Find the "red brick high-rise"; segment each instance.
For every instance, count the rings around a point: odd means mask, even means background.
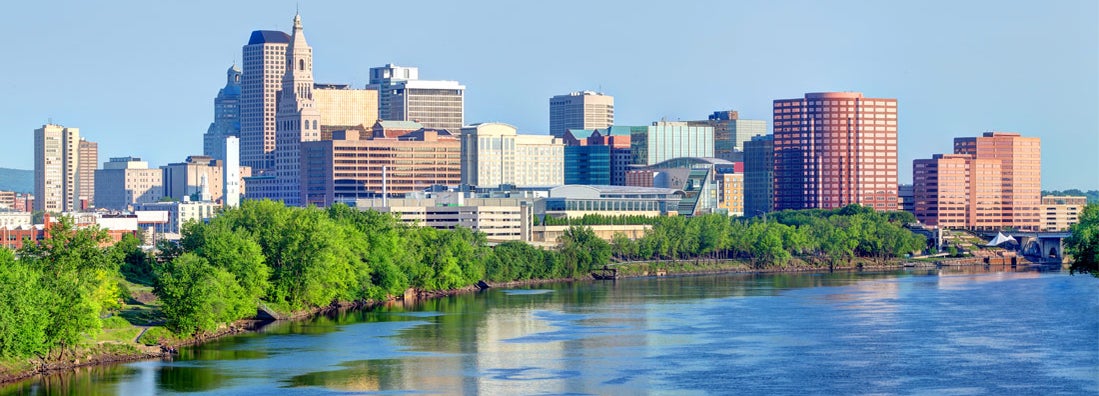
[[[969,154],[980,160],[992,160],[1001,162],[1001,177],[1002,205],[1001,209],[1002,227],[1024,230],[1039,230],[1042,221],[1041,204],[1041,156],[1040,137],[1023,137],[1019,133],[1007,132],[986,132],[982,136],[954,138],[954,154]]]
[[[866,98],[858,92],[829,92],[825,93],[807,93],[803,98],[774,100],[773,105],[774,147],[774,210],[818,208],[836,208],[855,203],[881,210],[898,210],[897,187],[897,100],[892,98]]]

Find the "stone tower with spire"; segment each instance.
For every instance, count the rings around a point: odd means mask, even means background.
[[[302,206],[300,150],[301,142],[321,140],[320,113],[314,105],[313,97],[314,81],[312,69],[312,48],[307,44],[303,31],[300,14],[295,14],[293,21],[293,29],[286,53],[286,67],[278,100],[276,118],[276,140],[275,155],[276,189],[278,198],[290,206]]]

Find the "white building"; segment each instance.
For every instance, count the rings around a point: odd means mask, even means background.
[[[17,227],[29,227],[33,225],[32,218],[32,213],[26,212],[18,212],[14,211],[0,210],[0,228],[13,229]]]
[[[169,239],[180,239],[181,226],[189,221],[205,221],[214,217],[221,208],[220,204],[213,202],[200,202],[182,201],[180,202],[163,202],[134,204],[134,211],[137,216],[136,219],[155,218],[163,215],[155,213],[150,214],[141,212],[167,212],[167,222],[161,223],[151,223],[154,233],[160,234]]]
[[[163,197],[162,170],[157,168],[150,169],[147,162],[135,157],[115,157],[104,163],[102,169],[96,170],[95,200],[97,207],[124,211],[131,209],[131,205],[135,203],[149,203],[156,202]]]
[[[243,182],[239,160],[240,158],[239,152],[240,142],[239,138],[232,136],[226,136],[224,146],[227,149],[223,164],[223,195],[222,204],[226,207],[235,207],[239,205],[242,194],[242,182]]]
[[[501,184],[511,184],[519,187],[564,185],[564,144],[562,139],[547,135],[520,135],[514,126],[501,123],[479,123],[461,129],[461,183],[483,187],[495,187]]]
[[[47,124],[34,131],[35,181],[35,192],[34,210],[57,213],[79,209],[79,150],[80,134],[78,128],[69,128],[59,125]]]
[[[370,85],[366,88],[378,90],[378,119],[393,121],[416,121],[426,128],[443,129],[457,131],[464,126],[464,95],[465,87],[456,81],[434,80],[420,80],[417,67],[405,67],[389,64],[370,69]]]
[[[485,233],[487,240],[494,242],[514,240],[530,240],[529,220],[532,215],[532,205],[522,203],[525,199],[517,198],[466,198],[463,193],[453,193],[434,198],[374,199],[360,199],[356,201],[356,207],[361,210],[371,209],[384,213],[396,213],[403,222],[439,229],[452,229],[462,227]]]

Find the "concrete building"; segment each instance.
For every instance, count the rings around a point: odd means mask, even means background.
[[[726,210],[729,215],[734,216],[745,216],[744,201],[744,173],[727,173],[720,175],[719,184],[720,193],[719,196],[718,208]]]
[[[50,124],[46,124],[34,131],[35,181],[35,194],[34,210],[57,213],[79,209],[79,181],[80,167],[79,154],[80,136],[79,129]]]
[[[555,137],[563,138],[568,129],[600,129],[609,127],[614,124],[614,97],[600,92],[588,91],[577,91],[564,95],[552,96],[549,101],[550,134]]]
[[[287,206],[302,206],[302,197],[300,172],[301,168],[300,150],[302,142],[319,141],[321,137],[320,125],[321,115],[314,102],[314,89],[312,48],[306,42],[300,15],[295,15],[293,22],[293,30],[286,54],[286,67],[276,115],[275,184],[276,195],[269,198],[283,201]]]
[[[392,121],[378,120],[373,126],[371,131],[374,138],[398,138],[412,132],[424,129],[423,125],[413,121]],[[455,134],[459,133],[459,131],[449,131]]]
[[[12,191],[6,191],[0,190],[0,211],[5,209],[10,210],[15,210],[16,202],[16,192]]]
[[[142,203],[134,204],[134,211],[138,218],[145,216],[156,217],[157,214],[151,215],[143,212],[167,212],[167,223],[153,223],[153,232],[167,239],[176,240],[181,237],[180,227],[188,221],[207,221],[215,216],[223,205],[213,202],[195,202],[184,200],[186,201],[168,202]]]
[[[689,121],[689,125],[702,126],[711,126],[714,130],[714,157],[734,162],[744,162],[744,143],[748,141],[754,136],[767,134],[767,124],[765,120],[758,120],[740,119],[737,111],[729,110],[727,111],[717,111],[710,115],[706,121]]]
[[[744,142],[744,173],[745,195],[744,210],[745,216],[753,217],[773,211],[774,161],[773,135],[753,136],[749,141]]]
[[[214,100],[214,119],[204,136],[204,155],[225,161],[227,154],[225,143],[227,137],[240,137],[241,131],[241,106],[242,84],[242,71],[234,63],[226,72],[226,85],[220,89]],[[240,155],[238,147],[236,155]]]
[[[96,171],[97,185],[96,183],[95,199],[98,208],[126,211],[132,210],[132,205],[136,203],[150,203],[159,201],[163,196],[163,170],[156,168],[150,169],[147,162],[135,157],[115,157],[104,163],[102,168]]]
[[[464,126],[464,86],[455,81],[420,80],[418,68],[397,66],[392,64],[370,69],[370,84],[366,88],[378,90],[378,118],[389,121],[415,121],[427,128],[457,131]]]
[[[643,129],[639,128],[631,128],[630,142],[631,146],[632,163],[636,165],[651,165],[675,158],[690,157],[713,157],[714,143],[714,131],[712,127],[692,125],[687,122],[673,122],[659,121]]]
[[[773,106],[774,150],[774,210],[822,208],[826,209],[837,208],[856,203],[882,211],[897,210],[897,100],[890,98],[867,98],[856,92],[828,92],[824,93],[808,93],[802,98],[774,100]]]
[[[240,111],[241,165],[249,167],[258,175],[274,170],[275,164],[274,152],[276,144],[276,129],[277,95],[282,87],[281,82],[286,70],[286,52],[291,37],[282,31],[257,30],[252,32],[247,45],[242,48],[243,71],[241,77],[241,94]]]
[[[313,102],[320,115],[321,140],[330,140],[333,131],[344,130],[360,126],[370,127],[378,121],[378,91],[373,89],[353,89],[347,84],[314,84],[313,95]]]
[[[521,187],[530,186],[550,186],[564,184],[564,145],[561,139],[546,135],[525,135],[517,134],[516,128],[510,125],[501,123],[479,123],[463,128],[461,135],[461,183],[482,187],[494,187],[503,184],[510,184]]]
[[[1087,198],[1082,196],[1042,196],[1042,208],[1043,218],[1041,231],[1063,231],[1067,230],[1074,224],[1079,223],[1079,217],[1087,203]]]
[[[77,199],[78,203],[77,207],[84,210],[95,206],[94,198],[96,181],[95,176],[95,172],[98,166],[98,143],[81,138],[78,147],[79,152],[78,169],[78,195]]]
[[[224,198],[224,183],[223,179],[224,162],[207,156],[199,156],[188,156],[185,162],[168,164],[161,167],[162,171],[163,196],[180,202],[185,199],[221,202]]]
[[[29,212],[24,212],[5,210],[0,210],[0,228],[13,229],[19,227],[28,227],[33,225],[32,219],[33,215]]]
[[[1002,167],[1000,161],[974,158],[971,154],[936,154],[930,159],[918,159],[913,161],[913,212],[919,221],[927,225],[942,228],[958,228],[988,230],[1000,229],[1003,225],[1002,214]]]
[[[484,233],[489,242],[498,242],[516,240],[530,240],[529,220],[532,216],[531,207],[520,198],[470,198],[459,192],[443,194],[436,198],[419,198],[385,199],[378,198],[357,200],[355,206],[361,210],[371,209],[384,213],[395,213],[403,222],[439,229],[452,229],[463,227]]]
[[[1040,137],[1023,137],[1019,133],[1007,132],[987,132],[978,137],[960,137],[954,139],[954,153],[972,155],[979,160],[991,160],[1000,161],[1003,179],[1002,216],[1003,226],[1023,230],[1038,230],[1042,227],[1041,200],[1041,154]]]
[[[352,130],[334,132],[333,139],[302,143],[302,198],[303,203],[325,207],[337,202],[352,202],[361,198],[381,197],[384,191],[392,196],[422,190],[433,185],[457,186],[460,180],[461,156],[461,144],[458,137],[445,130],[421,130],[403,135],[398,138],[372,138],[369,131]]]

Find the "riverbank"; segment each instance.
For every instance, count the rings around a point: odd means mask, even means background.
[[[161,339],[157,346],[147,346],[138,342],[141,337],[125,344],[99,344],[71,354],[66,354],[65,358],[43,364],[36,359],[18,361],[0,362],[0,367],[7,372],[0,373],[0,383],[10,383],[38,375],[49,375],[90,366],[122,363],[151,359],[170,359],[179,348],[196,345],[224,337],[257,330],[274,320],[301,320],[341,310],[368,309],[388,303],[438,298],[479,291],[476,284],[462,288],[436,291],[410,290],[403,295],[380,301],[365,301],[341,303],[287,313],[277,313],[272,320],[260,320],[252,319],[238,321],[215,332],[190,337]],[[885,263],[877,263],[871,260],[854,260],[841,266],[814,265],[795,258],[782,266],[754,267],[751,262],[734,260],[695,260],[630,262],[617,264],[620,278],[681,275],[697,275],[727,273],[787,273],[865,270],[892,270],[905,268],[902,260],[891,260]],[[511,288],[563,282],[592,281],[590,276],[574,278],[544,279],[531,279],[502,282],[487,282],[491,288]]]

